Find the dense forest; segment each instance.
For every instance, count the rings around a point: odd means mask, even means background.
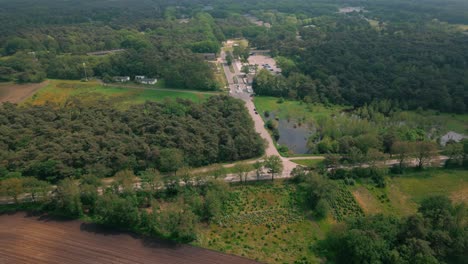
[[[222,162],[241,160],[260,156],[263,152],[263,141],[254,130],[252,121],[241,102],[224,96],[210,98],[206,103],[198,104],[185,100],[169,101],[162,103],[147,103],[135,106],[126,111],[117,111],[104,103],[94,106],[84,106],[75,101],[71,101],[61,108],[51,105],[28,107],[21,107],[10,104],[3,104],[0,109],[0,154],[2,177],[17,173],[27,176],[33,176],[43,180],[54,181],[68,177],[79,177],[85,174],[91,174],[101,177],[112,176],[117,172],[123,170],[141,171],[152,167],[164,172],[174,172],[183,167],[193,167]]]
[[[466,113],[468,104],[468,97],[466,93],[468,70],[468,35],[454,23],[468,24],[466,2],[458,0],[447,1],[442,7],[433,0],[423,0],[421,4],[405,1],[302,1],[195,1],[138,1],[126,10],[127,1],[71,1],[66,3],[50,0],[40,4],[23,1],[2,3],[2,26],[0,37],[0,81],[37,82],[45,78],[82,79],[86,74],[110,81],[112,76],[128,76],[143,75],[164,79],[168,87],[213,90],[222,86],[214,80],[212,67],[198,53],[218,53],[225,38],[246,37],[255,47],[271,49],[283,70],[284,76],[270,76],[263,71],[253,85],[257,94],[279,96],[318,102],[361,106],[372,101],[388,99],[399,103],[403,109],[429,108],[447,112]],[[87,56],[88,52],[122,48],[126,51],[104,56]],[[245,16],[249,14],[271,24],[271,28],[255,26]],[[359,12],[340,14],[339,7],[356,6],[362,8]]]
[[[450,26],[437,21],[408,23],[382,23],[374,27],[360,15],[345,15],[334,18],[311,19],[308,26],[303,27],[299,30],[301,38],[298,40],[293,32],[286,33],[287,23],[282,25],[276,34],[274,24],[270,36],[261,41],[268,48],[272,48],[281,56],[279,63],[284,70],[285,76],[274,76],[263,70],[254,82],[254,89],[258,94],[278,96],[323,103],[346,104],[361,106],[374,100],[388,99],[400,104],[403,109],[429,108],[447,112],[465,113],[467,111],[468,97],[466,93],[468,64],[468,36]]]

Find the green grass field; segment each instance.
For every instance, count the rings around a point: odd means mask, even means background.
[[[443,195],[447,196],[457,203],[462,202],[468,203],[468,171],[464,170],[454,170],[432,169],[427,171],[417,172],[410,172],[393,178],[387,177],[387,186],[383,189],[374,187],[373,185],[361,182],[354,186],[349,187],[359,204],[367,214],[374,214],[378,213],[391,214],[399,216],[403,216],[415,213],[419,204],[423,199],[433,195]]]
[[[299,263],[320,263],[309,247],[317,240],[322,238],[331,225],[330,220],[314,221],[308,220],[295,200],[295,185],[277,181],[274,183],[268,182],[252,183],[234,186],[234,191],[228,203],[228,207],[224,215],[208,226],[200,226],[200,231],[195,245],[211,249],[246,257],[267,263],[291,263],[302,260],[309,261]]]
[[[286,100],[280,104],[279,98],[273,97],[256,96],[254,99],[254,103],[258,112],[264,117],[264,112],[268,111],[273,114],[278,118],[285,119],[298,120],[305,124],[314,123],[318,119],[322,117],[330,116],[334,114],[339,114],[343,110],[347,108],[342,106],[337,106],[327,107],[323,105],[318,104],[314,105],[304,103],[300,101]]]
[[[55,103],[61,105],[65,104],[69,99],[75,98],[83,102],[92,104],[102,100],[106,101],[120,109],[124,109],[134,104],[140,104],[146,101],[163,101],[169,98],[177,98],[188,99],[197,102],[201,102],[205,100],[214,93],[208,93],[179,90],[167,90],[161,89],[155,90],[135,88],[123,88],[110,86],[104,86],[96,81],[85,82],[64,80],[51,80],[49,85],[45,87],[24,102],[26,104],[41,105],[47,102]]]

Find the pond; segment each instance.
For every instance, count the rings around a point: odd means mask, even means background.
[[[306,154],[309,152],[307,146],[307,141],[309,137],[313,134],[313,129],[303,123],[300,127],[297,121],[291,119],[289,122],[285,119],[278,119],[278,129],[280,137],[278,141],[278,144],[287,146],[290,150],[296,154]],[[274,119],[273,115],[268,119]]]

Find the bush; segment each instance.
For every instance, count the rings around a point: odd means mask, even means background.
[[[289,154],[289,148],[287,146],[283,145],[278,145],[278,151],[280,154],[284,156]]]
[[[320,199],[315,207],[314,211],[317,218],[321,219],[325,218],[328,214],[330,207],[328,203],[325,199]]]
[[[349,185],[354,186],[356,182],[355,181],[354,179],[350,178],[345,178],[344,181],[346,185]]]
[[[385,179],[383,175],[381,174],[375,174],[377,175],[373,175],[372,178],[373,182],[375,183],[377,187],[382,188],[384,188],[386,185]]]
[[[393,174],[403,174],[405,170],[405,168],[403,167],[398,166],[400,165],[393,165],[390,169],[390,173]]]
[[[329,178],[332,179],[343,179],[347,178],[349,174],[347,170],[343,169],[336,169],[329,174]]]

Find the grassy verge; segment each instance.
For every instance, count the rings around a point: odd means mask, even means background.
[[[234,74],[235,72],[233,64],[231,64],[230,66],[229,64],[229,68],[230,72]]]
[[[228,87],[228,81],[225,74],[224,75],[224,70],[222,64],[220,63],[216,63],[215,66],[216,67],[215,74],[215,78],[220,85],[222,90],[225,90],[225,87]]]
[[[324,161],[319,159],[295,159],[291,161],[300,165],[312,168],[317,168],[323,165],[324,163]]]
[[[363,182],[359,182],[354,186],[349,187],[358,202],[366,214],[374,214],[381,213],[402,216],[409,215],[415,213],[420,202],[425,198],[435,195],[443,195],[447,196],[457,203],[462,202],[468,203],[468,179],[466,170],[457,170],[432,169],[418,172],[410,172],[393,178],[389,177],[386,180],[388,185],[384,188],[378,188],[370,184]]]

